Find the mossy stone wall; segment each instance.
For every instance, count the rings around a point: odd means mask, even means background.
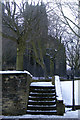
[[[27,74],[3,74],[2,77],[2,114],[5,115],[21,115],[26,114],[27,106],[28,99],[29,93],[29,88],[31,81],[31,77]]]

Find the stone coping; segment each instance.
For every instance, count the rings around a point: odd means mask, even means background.
[[[55,76],[55,88],[56,90],[57,100],[62,101],[63,100],[62,97],[62,92],[60,80],[59,76]]]
[[[15,70],[11,71],[7,70],[9,71],[0,71],[0,74],[27,74],[31,76],[32,78],[33,76],[27,71],[17,71]]]

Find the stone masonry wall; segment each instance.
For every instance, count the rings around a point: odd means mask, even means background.
[[[26,114],[27,106],[29,91],[29,86],[31,81],[31,77],[27,74],[3,74],[2,77],[2,114],[5,115],[21,115]]]

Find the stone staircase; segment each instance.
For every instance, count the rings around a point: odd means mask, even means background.
[[[56,97],[55,86],[53,85],[45,86],[45,82],[42,83],[44,83],[44,87],[43,85],[41,86],[40,87],[37,83],[37,85],[33,84],[35,85],[30,85],[30,91],[28,100],[27,113],[27,114],[36,115],[56,115],[57,113],[56,101]]]

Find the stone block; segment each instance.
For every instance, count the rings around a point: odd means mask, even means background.
[[[61,101],[57,100],[56,104],[57,106],[57,114],[59,115],[63,115],[65,112],[65,105],[63,104],[63,100],[59,100]]]
[[[28,99],[29,93],[29,88],[31,81],[31,77],[29,75],[25,74],[15,74],[17,75],[13,74],[12,75],[10,74],[3,74],[2,77],[2,115],[10,115],[8,116],[13,115],[21,115],[26,114],[27,106]]]

